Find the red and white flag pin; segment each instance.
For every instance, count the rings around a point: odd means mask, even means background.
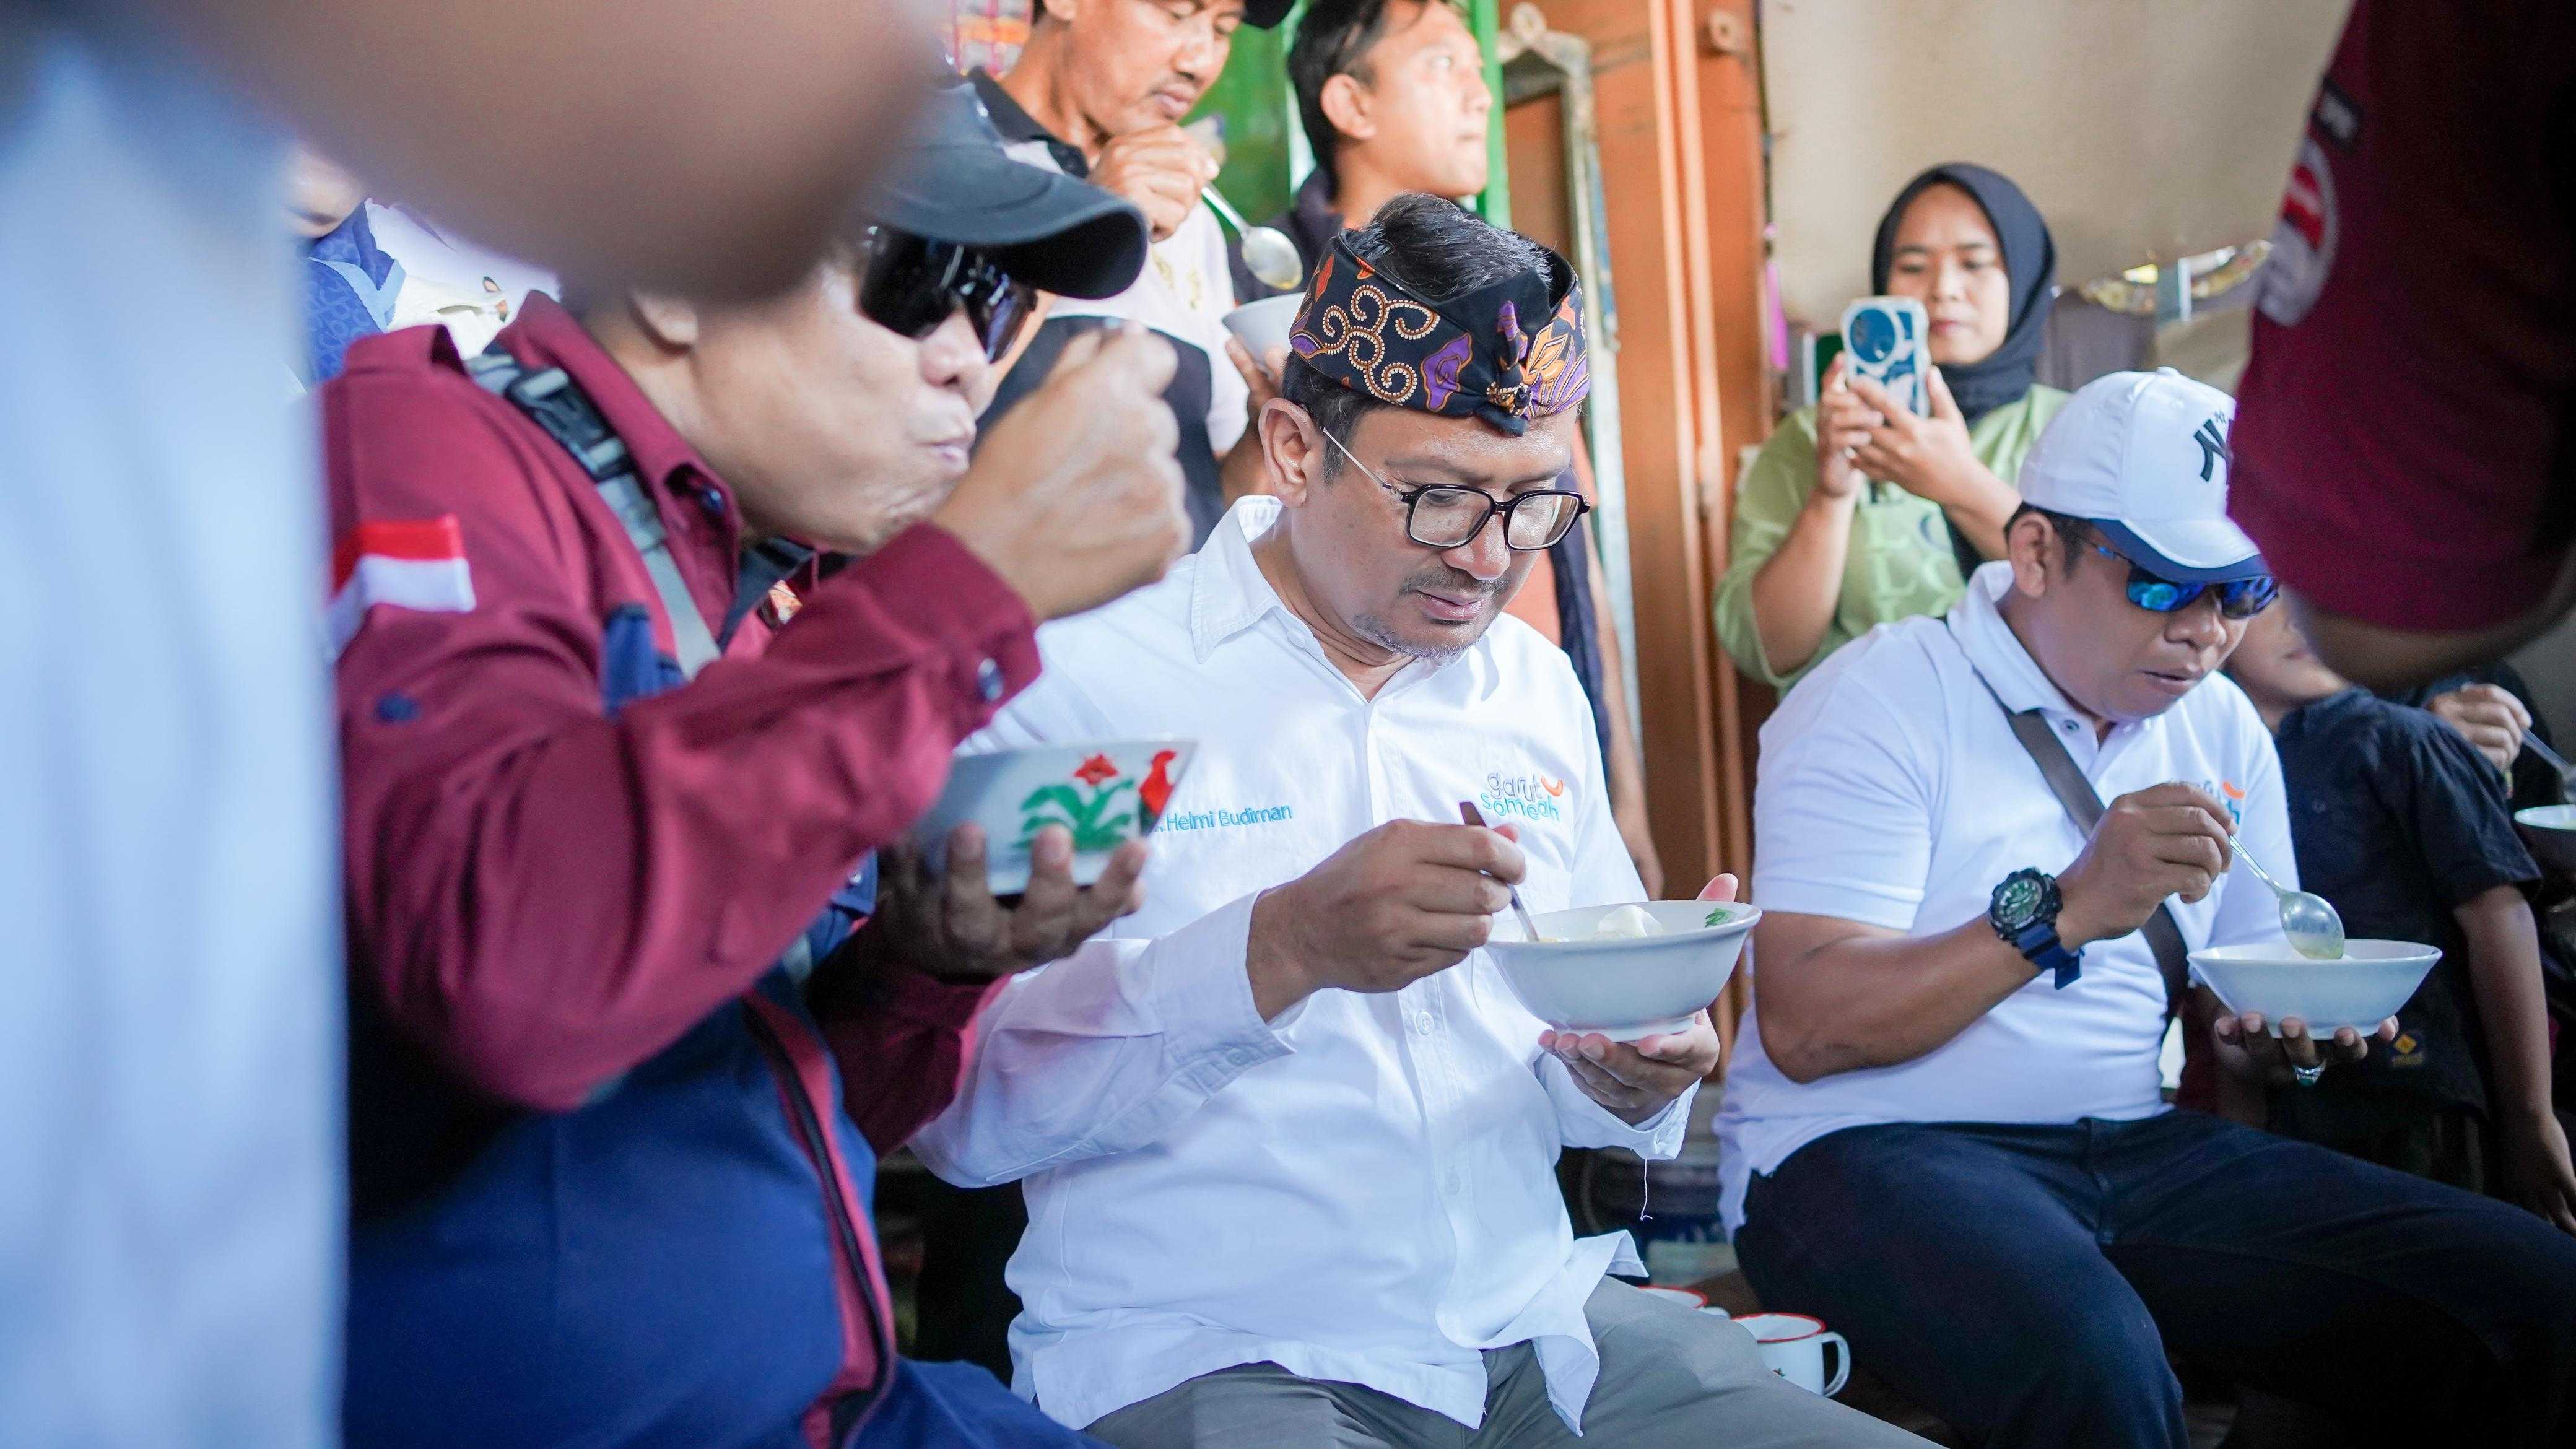
[[[334,659],[359,629],[369,608],[380,604],[432,612],[471,612],[475,601],[459,523],[453,514],[430,519],[363,522],[339,540],[333,555],[333,595],[326,611]]]

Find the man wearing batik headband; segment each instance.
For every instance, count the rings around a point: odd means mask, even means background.
[[[1273,495],[1238,501],[1206,547],[1151,590],[1039,633],[1044,673],[969,749],[1148,735],[1195,740],[1197,753],[1162,808],[1140,910],[1073,955],[1013,980],[986,1013],[959,1100],[915,1141],[933,1171],[962,1184],[1025,1181],[1032,1226],[1010,1268],[1026,1306],[1012,1333],[1016,1388],[1056,1419],[1124,1449],[1239,1449],[1276,1445],[1565,1445],[1575,1429],[1603,1444],[1862,1445],[1918,1442],[1768,1373],[1741,1332],[1607,1278],[1640,1267],[1624,1234],[1575,1238],[1551,1171],[1562,1146],[1617,1146],[1661,1158],[1678,1150],[1693,1089],[1718,1055],[1708,1018],[1630,1044],[1548,1030],[1519,1004],[1481,948],[1514,887],[1533,912],[1639,899],[1642,890],[1610,816],[1588,707],[1563,653],[1500,610],[1536,552],[1575,524],[1581,501],[1554,488],[1574,446],[1586,359],[1564,262],[1433,197],[1405,196],[1344,241],[1310,288],[1279,398],[1257,420]],[[1462,801],[1495,827],[1460,824]]]

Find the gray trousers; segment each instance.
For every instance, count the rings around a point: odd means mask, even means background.
[[[1571,1434],[1548,1402],[1544,1377],[1531,1345],[1525,1343],[1484,1353],[1489,1385],[1482,1427],[1472,1430],[1443,1415],[1359,1385],[1296,1378],[1272,1362],[1246,1365],[1203,1376],[1101,1418],[1086,1431],[1118,1449],[1601,1449],[1884,1449],[1925,1444],[1915,1436],[1783,1381],[1761,1362],[1748,1335],[1720,1320],[1606,1279],[1586,1303],[1586,1317],[1600,1357],[1600,1374],[1583,1413],[1584,1436]]]

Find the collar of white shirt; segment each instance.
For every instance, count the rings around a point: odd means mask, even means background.
[[[1276,497],[1251,496],[1236,502],[1195,561],[1188,598],[1191,644],[1201,663],[1222,643],[1276,609],[1285,613],[1285,606],[1262,573],[1251,544],[1271,528],[1284,507]]]
[[[1960,602],[1944,620],[1970,663],[2007,709],[2014,712],[2038,709],[2054,717],[2075,717],[2078,712],[2037,664],[2001,612],[2001,599],[2014,585],[2009,563],[1983,565],[1972,576]]]

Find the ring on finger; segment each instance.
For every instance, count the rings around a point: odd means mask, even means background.
[[[2302,1087],[2315,1087],[2320,1081],[2326,1069],[2323,1063],[2312,1066],[2292,1066],[2291,1070],[2295,1083]]]

